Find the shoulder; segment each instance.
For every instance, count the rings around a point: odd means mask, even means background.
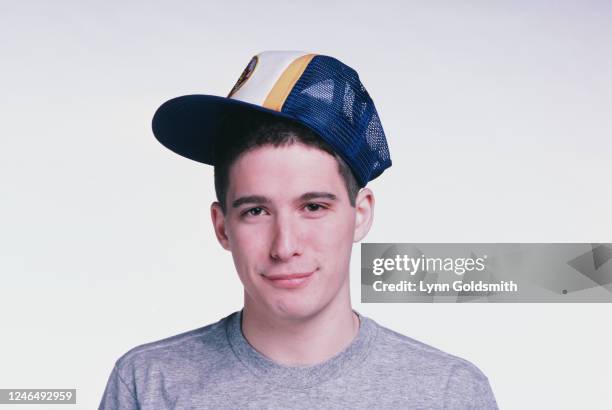
[[[475,364],[463,358],[450,354],[432,346],[387,328],[370,319],[377,329],[368,363],[380,374],[399,377],[410,387],[428,391],[432,396],[436,396],[441,400],[445,397],[456,395],[464,395],[471,398],[483,393],[489,394],[490,388],[488,378]]]
[[[394,380],[402,380],[401,387],[396,387],[409,396],[415,391],[420,393],[416,399],[418,406],[428,407],[429,403],[423,400],[428,398],[438,403],[443,403],[443,408],[450,408],[497,409],[496,401],[487,377],[477,366],[467,360],[445,352],[439,349],[387,328],[373,321],[376,328],[376,335],[369,359],[369,368],[379,374],[384,381],[390,378]]]
[[[386,356],[388,361],[397,361],[405,364],[409,364],[410,368],[414,369],[422,374],[443,374],[448,376],[452,373],[460,373],[478,379],[486,379],[484,373],[475,365],[467,360],[443,351],[437,348],[397,332],[374,322],[378,330],[374,349],[379,355]]]
[[[129,350],[116,361],[116,367],[120,375],[124,375],[128,378],[138,378],[144,374],[171,368],[191,367],[195,365],[213,364],[222,354],[227,345],[225,325],[231,314],[214,323],[192,330],[159,340],[137,346]]]
[[[173,400],[181,394],[189,395],[198,389],[198,382],[206,383],[216,372],[210,370],[220,366],[231,353],[226,335],[226,323],[233,314],[206,326],[149,343],[143,344],[133,348],[119,358],[116,362],[106,387],[100,407],[101,409],[130,408],[175,408]]]

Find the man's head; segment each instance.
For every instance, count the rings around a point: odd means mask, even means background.
[[[232,252],[236,268],[245,288],[245,303],[251,311],[264,310],[278,317],[303,318],[321,311],[326,306],[342,304],[350,308],[348,273],[352,243],[366,236],[372,221],[374,198],[370,190],[364,187],[392,164],[381,122],[373,102],[355,70],[333,57],[298,51],[267,51],[254,55],[227,97],[208,95],[186,95],[166,101],[155,113],[152,126],[156,138],[169,149],[185,157],[215,166],[215,183],[218,200],[210,207],[215,231],[221,245]],[[264,114],[279,121],[253,125],[250,120]]]
[[[241,122],[242,136],[231,139],[237,144],[223,149],[222,161],[215,168],[215,184],[219,201],[212,205],[211,212],[216,235],[222,246],[231,251],[236,269],[245,289],[245,305],[249,305],[249,309],[290,319],[304,318],[317,313],[332,303],[350,303],[348,275],[352,244],[365,236],[371,225],[374,201],[372,192],[366,188],[360,190],[351,170],[341,158],[314,133],[305,128],[290,122],[276,120],[272,122]],[[284,275],[308,276],[300,279],[274,280]],[[250,131],[245,130],[245,124],[251,126]]]

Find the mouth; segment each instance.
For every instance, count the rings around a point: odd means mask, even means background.
[[[310,281],[315,271],[310,272],[296,273],[285,274],[269,275],[263,275],[265,281],[277,288],[288,289],[300,288],[306,286]]]

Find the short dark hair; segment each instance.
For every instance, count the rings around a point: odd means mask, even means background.
[[[341,157],[322,139],[314,132],[308,128],[292,120],[257,114],[253,114],[240,118],[240,122],[226,120],[222,133],[222,140],[227,142],[215,146],[216,163],[214,167],[214,180],[217,199],[224,214],[227,208],[226,199],[229,182],[229,173],[231,166],[240,155],[255,148],[270,145],[276,147],[290,145],[298,143],[317,148],[333,156],[338,164],[338,170],[346,186],[350,205],[354,207],[356,197],[360,187],[351,169]]]

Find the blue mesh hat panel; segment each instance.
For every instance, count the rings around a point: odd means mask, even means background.
[[[391,160],[383,128],[372,100],[360,81],[357,72],[335,58],[320,55],[314,57],[287,98],[282,108],[282,112],[304,123],[316,132],[341,155],[353,171],[358,182],[362,187],[378,176],[387,168],[391,166]]]

